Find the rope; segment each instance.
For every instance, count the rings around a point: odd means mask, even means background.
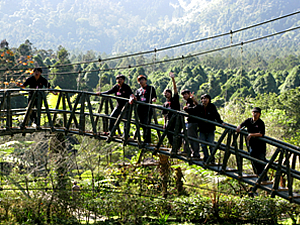
[[[300,26],[295,26],[297,27],[290,28],[282,31],[267,35],[252,39],[239,43],[228,45],[221,47],[197,53],[179,57],[171,59],[167,59],[158,61],[156,61],[156,65],[158,63],[164,63],[182,60],[182,57],[187,58],[192,58],[198,56],[216,52],[223,50],[229,49],[233,47],[237,47],[243,45],[248,44],[265,39],[276,36],[281,34],[299,29],[300,29]],[[96,70],[92,70],[82,71],[83,73],[88,72],[104,71],[123,70],[130,68],[145,67],[153,65],[153,62],[149,62],[151,63],[147,63],[136,65],[131,65],[124,67],[119,67],[104,69]],[[74,72],[64,72],[44,74],[45,75],[66,75],[75,74],[79,73],[76,71],[72,71]]]
[[[241,68],[240,83],[240,89],[239,87],[240,91],[239,95],[241,96],[241,89],[242,83],[241,85],[242,81],[243,69],[243,41],[241,44]]]

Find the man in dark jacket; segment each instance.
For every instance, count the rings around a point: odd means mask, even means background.
[[[201,100],[202,104],[200,105],[199,116],[199,117],[220,123],[224,125],[224,124],[217,110],[215,104],[211,103],[211,99],[210,95],[206,94],[205,94],[201,96]],[[199,124],[199,128],[200,132],[199,139],[206,142],[213,143],[214,141],[216,127],[212,124],[206,122],[200,121]],[[202,149],[204,154],[204,161],[206,161],[209,156],[208,150],[206,144],[201,144]],[[209,150],[210,148],[210,153],[212,153],[212,148],[210,145]],[[212,161],[213,163],[214,161],[214,157]]]
[[[153,86],[147,85],[147,77],[144,75],[139,75],[137,79],[141,87],[140,88],[136,90],[134,99],[142,102],[151,104],[152,102],[156,102],[157,97],[155,89]],[[137,110],[140,121],[141,124],[145,125],[149,125],[151,121],[153,110],[150,106],[146,105],[139,104]],[[144,144],[148,144],[151,143],[151,129],[144,126],[142,126],[143,130],[143,132]],[[132,102],[133,98],[131,98],[130,102]]]
[[[196,111],[194,110],[190,110],[188,109],[192,109],[198,105],[198,103],[194,96],[189,90],[185,89],[186,90],[181,91],[183,98],[186,102],[186,105],[182,108],[191,115],[197,116],[196,115]],[[188,117],[187,120],[186,128],[187,130],[187,134],[189,137],[198,138],[197,130],[198,126],[198,120],[194,118]],[[199,149],[199,143],[195,141],[189,140],[191,146],[191,150],[193,154],[192,157],[196,159],[200,158]],[[187,150],[185,146],[184,151],[184,153],[187,153]]]
[[[211,97],[207,94],[205,94],[201,96],[201,104],[197,106],[191,108],[191,107],[185,109],[188,113],[192,113],[197,116],[205,119],[220,123],[224,125],[225,125],[221,119],[221,118],[214,104],[211,103]],[[198,120],[198,124],[200,132],[199,139],[206,142],[212,143],[214,142],[215,132],[215,125],[211,124],[207,122],[201,121]],[[204,161],[206,161],[207,160],[209,156],[208,149],[206,144],[201,144],[202,149],[204,154]],[[210,147],[210,151],[212,154],[212,147]],[[215,159],[213,157],[212,161],[213,163]]]
[[[248,132],[247,140],[249,144],[250,148],[250,156],[251,156],[260,160],[265,161],[266,161],[266,143],[263,141],[257,138],[258,137],[263,137],[265,134],[265,126],[264,122],[260,119],[261,113],[261,109],[258,107],[254,107],[252,111],[252,118],[248,118],[237,127],[236,131],[239,133],[242,127],[246,127]],[[260,176],[264,169],[264,165],[256,162],[252,162],[253,169],[255,173],[259,176]],[[268,176],[264,177],[263,181],[268,181]]]
[[[113,86],[110,90],[103,92],[102,91],[101,94],[111,94],[115,94],[115,96],[129,99],[129,97],[133,94],[131,89],[128,85],[124,83],[125,81],[125,76],[121,74],[120,74],[116,76],[116,78],[117,84]],[[126,100],[118,99],[117,100],[117,104],[110,116],[113,117],[117,118],[120,114],[127,101]],[[111,119],[110,121],[109,130],[111,131],[113,127],[116,120],[115,119]],[[124,117],[126,118],[127,117],[126,113]],[[126,128],[124,125],[124,130],[126,130]],[[96,94],[100,94],[99,92]]]
[[[34,74],[34,75],[26,79],[26,81],[22,84],[17,84],[17,86],[24,88],[28,86],[29,88],[36,89],[46,88],[50,88],[50,85],[46,78],[45,78],[41,75],[43,71],[42,70],[41,68],[34,68],[33,72]],[[30,119],[32,123],[36,123],[36,113],[35,111],[30,114]],[[30,103],[34,91],[29,91],[28,104]],[[33,106],[33,107],[37,107],[37,99],[35,99]],[[56,94],[55,92],[54,94]]]

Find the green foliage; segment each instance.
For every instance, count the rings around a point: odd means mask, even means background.
[[[76,78],[75,80],[73,75],[77,73],[72,73],[73,71],[73,66],[69,65],[68,64],[70,64],[70,60],[68,58],[69,53],[68,53],[66,49],[60,46],[57,53],[58,61],[53,65],[54,67],[55,68],[50,71],[55,75],[51,75],[49,78],[51,85],[55,87],[57,86],[63,89],[71,89],[75,90],[77,86],[77,85]],[[66,66],[63,65],[67,64]]]

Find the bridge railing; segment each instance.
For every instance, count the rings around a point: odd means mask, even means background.
[[[247,131],[242,131],[236,134],[236,126],[229,124],[224,125],[197,117],[189,115],[184,112],[165,108],[159,105],[145,103],[136,101],[132,104],[126,104],[118,118],[111,117],[110,115],[113,109],[112,99],[123,99],[118,97],[100,94],[97,98],[101,98],[96,105],[91,102],[91,96],[97,96],[95,93],[70,90],[42,89],[8,89],[6,90],[0,90],[0,116],[5,123],[5,127],[0,129],[0,135],[12,135],[18,133],[30,133],[39,131],[62,132],[66,134],[71,133],[89,136],[105,140],[108,142],[113,141],[120,142],[126,145],[132,145],[152,151],[154,155],[155,153],[165,154],[186,161],[191,164],[195,164],[218,172],[244,182],[254,185],[253,192],[259,187],[270,192],[272,196],[278,195],[291,201],[300,203],[300,196],[294,192],[299,192],[298,185],[299,187],[300,174],[297,162],[300,154],[299,147],[266,136],[259,138],[268,144],[268,148],[274,150],[269,159],[265,162],[250,156],[248,147],[246,143]],[[214,143],[210,143],[188,136],[185,127],[184,117],[191,117],[197,120],[216,125],[221,128],[222,132],[219,138]],[[158,123],[154,113],[154,123],[148,124],[142,124],[138,118],[137,107],[140,105],[149,105],[154,111],[165,110],[172,112],[173,115],[165,129]],[[206,161],[199,161],[191,158],[191,153],[190,140],[201,144],[205,144],[213,148],[212,153]],[[157,138],[151,145],[147,146],[143,145],[140,127],[147,127],[157,132]],[[26,107],[15,109],[11,108],[11,102],[14,97],[27,94],[30,90],[32,94],[31,100]],[[264,170],[259,178],[249,173],[249,169],[244,166],[248,159],[248,166],[250,162],[256,162],[264,165]],[[46,96],[51,90],[58,94],[55,108],[49,108]],[[188,151],[188,156],[183,156],[176,151],[182,146],[177,146],[178,139],[183,139],[185,147]],[[163,145],[167,134],[172,134],[174,138],[174,144],[170,150]],[[30,127],[29,121],[31,112],[36,112],[37,116],[36,124],[36,128]],[[273,182],[263,186],[263,179],[267,174],[273,174]],[[114,126],[107,136],[109,120],[114,120]],[[279,185],[284,175],[287,181],[286,188]],[[122,122],[126,123],[126,129],[122,132],[119,125]],[[218,164],[212,164],[213,157],[217,159]],[[23,117],[20,121],[13,120],[14,117]],[[170,126],[175,126],[174,131],[170,130]],[[73,95],[74,101],[70,100]],[[45,120],[41,120],[44,116]]]

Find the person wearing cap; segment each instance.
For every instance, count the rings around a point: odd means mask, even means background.
[[[247,119],[240,124],[236,129],[236,132],[240,132],[240,130],[244,127],[246,127],[248,132],[247,141],[250,148],[250,156],[263,161],[266,161],[266,143],[258,138],[259,137],[263,137],[265,134],[265,126],[264,122],[260,119],[261,113],[261,109],[258,107],[254,107],[252,110],[252,117]],[[252,162],[254,173],[260,176],[264,169],[264,165],[256,162]],[[267,181],[268,177],[267,176],[263,178],[263,181]]]
[[[179,96],[174,76],[175,77],[173,72],[170,72],[169,75],[171,77],[173,85],[174,96],[172,96],[172,90],[170,89],[165,89],[164,91],[164,95],[166,99],[166,101],[163,105],[163,107],[168,108],[166,109],[180,110]],[[162,113],[164,116],[164,129],[168,124],[168,123],[171,118],[173,114],[173,113],[167,110],[163,110]],[[173,134],[167,133],[167,137],[168,139],[170,144],[173,145]],[[175,120],[169,129],[169,130],[174,132],[175,128]],[[177,144],[178,144],[179,148],[181,145],[181,139],[179,139]]]
[[[133,96],[130,101],[131,104],[133,100],[133,99],[142,102],[151,104],[152,102],[156,102],[157,97],[155,88],[153,86],[147,85],[147,77],[144,75],[140,75],[136,78],[140,86],[140,88],[136,90],[134,99]],[[150,106],[139,104],[137,110],[139,119],[143,129],[143,135],[144,143],[147,144],[151,143],[151,129],[142,125],[149,125],[151,121],[153,110]]]
[[[198,105],[198,103],[193,94],[187,89],[185,89],[181,91],[181,94],[183,98],[186,102],[184,107],[182,108],[185,110],[188,108],[192,108]],[[198,123],[197,119],[189,117],[187,119],[186,130],[187,128],[187,134],[189,137],[198,138],[198,130],[197,132],[198,127]],[[199,152],[199,143],[195,141],[189,140],[191,148],[192,153],[193,153],[192,157],[194,158],[198,158],[200,157]],[[184,150],[183,154],[187,154],[188,152],[185,144],[184,146]],[[189,111],[188,113],[195,116],[196,112],[194,111]]]
[[[50,88],[50,85],[46,78],[45,78],[41,75],[43,71],[42,72],[42,68],[34,68],[33,73],[34,73],[33,76],[30,77],[26,79],[26,80],[23,84],[17,83],[17,86],[22,88],[26,88],[28,86],[33,89],[48,88]],[[32,123],[35,123],[36,121],[36,112],[32,112],[30,115],[30,119]],[[28,103],[28,105],[32,97],[34,91],[29,91]],[[37,98],[34,103],[33,107],[37,107]],[[57,93],[52,93],[55,94]]]
[[[97,92],[98,95],[103,94],[115,94],[115,96],[129,99],[130,97],[133,93],[131,89],[128,85],[124,83],[126,78],[125,77],[124,75],[120,74],[116,76],[117,85],[116,83],[110,90],[103,92]],[[110,116],[116,118],[119,116],[123,108],[128,101],[123,99],[117,99],[117,104]],[[116,119],[111,119],[110,122],[109,126],[109,130],[113,130],[112,129],[115,123]],[[127,112],[124,117],[126,117],[124,118],[128,117],[126,116]],[[123,129],[126,130],[126,127]],[[126,124],[125,122],[125,124],[124,127]]]

